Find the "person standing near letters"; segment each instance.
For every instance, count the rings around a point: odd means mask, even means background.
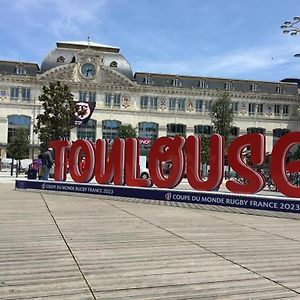
[[[46,148],[48,149],[42,153],[42,176],[41,180],[47,180],[49,179],[50,169],[52,168],[53,164],[53,160],[51,152],[54,149],[50,148]]]

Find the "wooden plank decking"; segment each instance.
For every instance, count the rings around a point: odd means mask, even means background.
[[[45,299],[65,300],[72,299],[128,299],[132,300],[171,299],[300,299],[300,219],[282,218],[283,214],[268,216],[260,216],[130,202],[111,198],[86,198],[82,196],[72,196],[14,191],[14,185],[9,183],[0,185],[0,299]]]

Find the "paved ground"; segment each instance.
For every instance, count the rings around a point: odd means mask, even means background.
[[[0,177],[0,299],[42,299],[46,300],[93,299],[128,299],[132,300],[165,299],[300,299],[300,220],[293,215],[272,213],[272,216],[260,216],[140,203],[128,199],[97,197],[92,198],[20,191],[15,191],[12,181]]]

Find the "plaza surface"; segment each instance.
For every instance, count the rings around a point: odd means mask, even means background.
[[[135,299],[139,300],[158,299],[300,299],[300,214],[294,214],[267,212],[254,212],[234,209],[227,212],[208,209],[183,204],[179,207],[172,203],[100,196],[92,197],[41,192],[15,191],[13,179],[3,176],[0,180],[0,299],[58,299],[62,300],[75,299]]]

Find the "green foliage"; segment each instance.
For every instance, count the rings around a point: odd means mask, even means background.
[[[137,136],[136,131],[132,126],[132,125],[128,124],[130,125],[121,125],[119,131],[118,137],[121,138],[125,138],[123,139],[130,138],[136,138]]]
[[[300,147],[299,145],[294,153],[293,152],[292,158],[295,160],[300,160]]]
[[[209,136],[207,135],[201,135],[201,155],[202,163],[206,163],[206,165],[209,161]]]
[[[232,128],[233,122],[233,112],[231,108],[231,100],[228,93],[223,93],[219,95],[217,100],[212,104],[210,115],[213,127],[214,132],[219,134],[225,138],[225,144],[227,145],[229,141],[230,131],[231,126]]]
[[[49,87],[43,85],[43,92],[39,99],[42,103],[43,113],[37,116],[37,122],[34,128],[34,132],[38,133],[40,141],[45,144],[51,140],[64,139],[69,135],[71,128],[75,127],[74,122],[74,117],[76,106],[71,93],[67,85],[63,84],[59,82],[50,83]]]
[[[28,129],[22,128],[17,128],[9,143],[8,144],[7,153],[8,151],[8,157],[10,157],[17,160],[28,158],[29,152],[29,147],[30,143],[29,138],[29,133]]]

